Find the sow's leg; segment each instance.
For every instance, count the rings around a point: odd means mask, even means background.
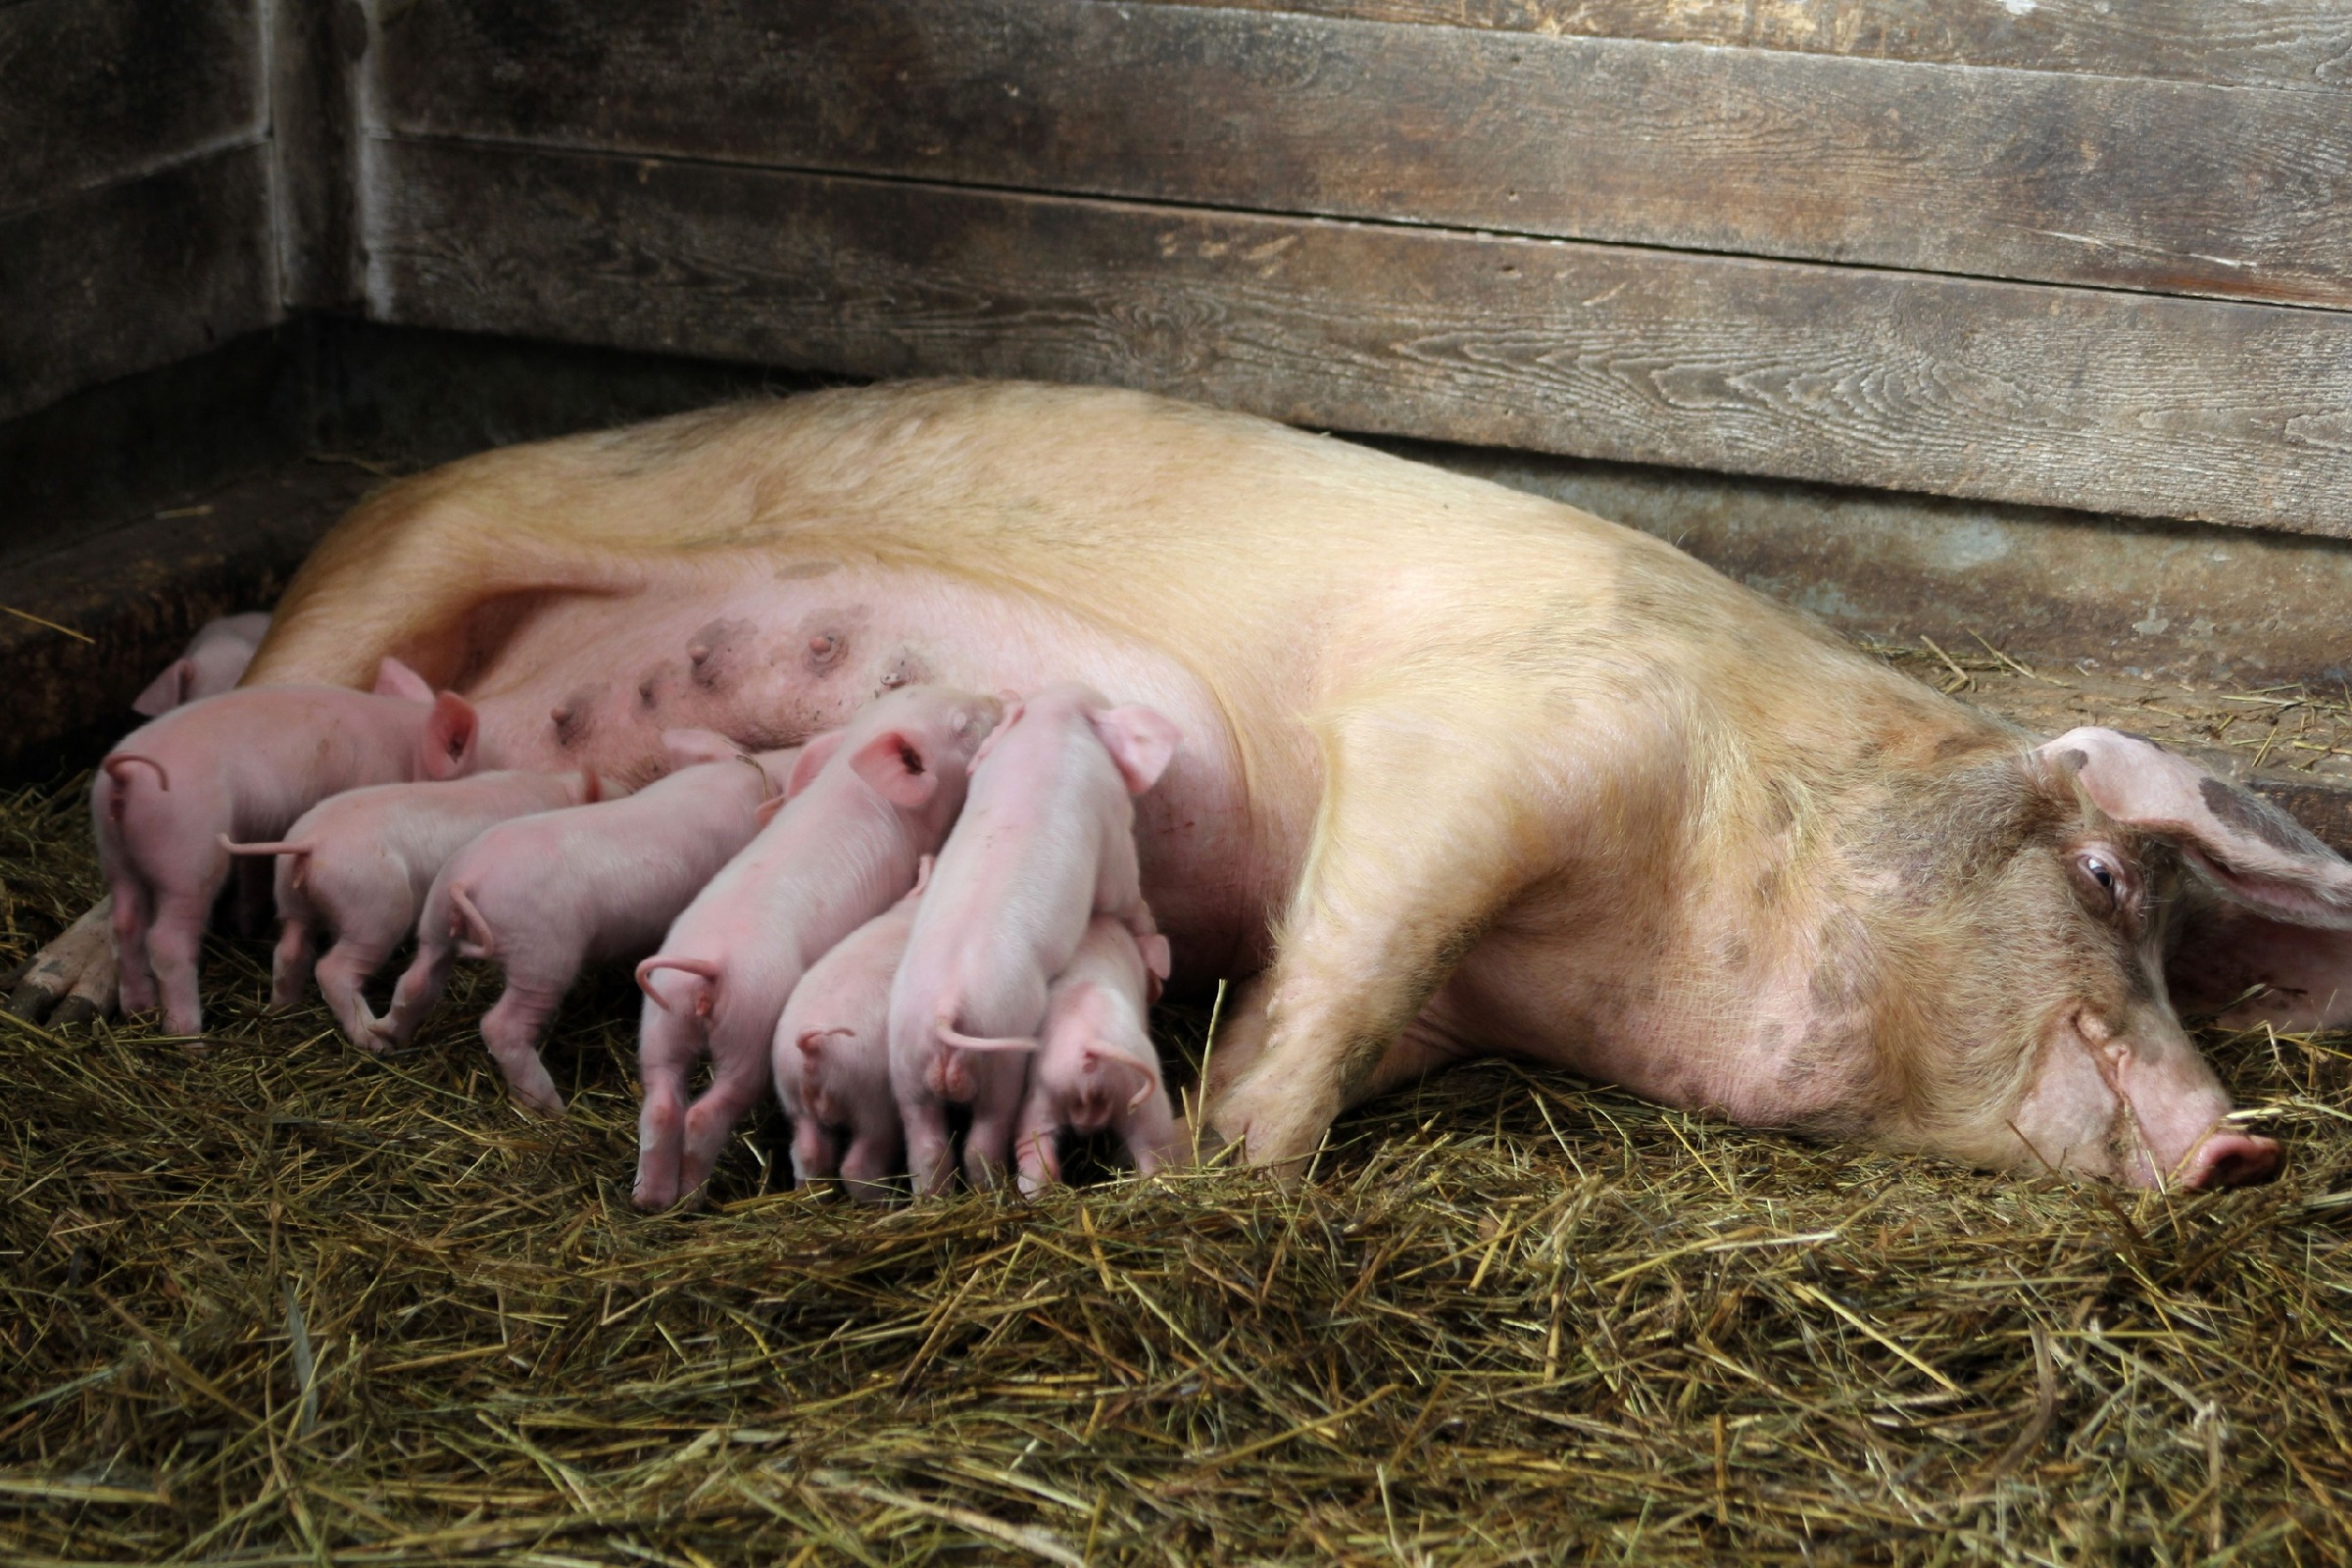
[[[9,1012],[21,1018],[39,1021],[68,995],[104,994],[97,1010],[110,1013],[114,1008],[115,971],[112,919],[113,899],[104,898],[35,955],[17,981],[7,1003]]]
[[[1468,942],[1535,872],[1514,805],[1528,796],[1526,778],[1511,776],[1506,749],[1392,711],[1366,717],[1350,716],[1325,731],[1326,787],[1305,870],[1283,923],[1274,963],[1249,987],[1213,1047],[1208,1129],[1219,1142],[1241,1144],[1247,1160],[1297,1175],[1341,1110],[1366,1096],[1375,1070],[1449,973]]]

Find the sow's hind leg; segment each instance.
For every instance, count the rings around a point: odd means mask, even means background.
[[[1392,710],[1370,717],[1346,717],[1323,730],[1326,784],[1307,863],[1280,929],[1277,955],[1213,1046],[1207,1130],[1217,1142],[1240,1144],[1248,1160],[1298,1175],[1341,1110],[1365,1097],[1376,1069],[1450,971],[1467,941],[1539,870],[1527,863],[1529,837],[1512,805],[1530,793],[1523,773],[1514,778],[1509,745]]]

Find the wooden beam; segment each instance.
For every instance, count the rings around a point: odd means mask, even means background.
[[[192,355],[279,318],[269,211],[269,148],[247,145],[63,199],[36,210],[0,220],[0,419],[23,414],[85,386]]]
[[[168,162],[261,138],[267,130],[258,0],[27,0],[0,8],[0,215],[35,206],[98,184],[142,173]]]
[[[1567,36],[1608,37],[1934,63],[2166,79],[2332,94],[2352,89],[2352,13],[2341,0],[1144,0],[1152,3],[1305,13],[1328,17]]]
[[[720,0],[685,8],[598,0],[521,11],[499,0],[420,0],[385,24],[381,57],[382,127],[396,131],[1285,213],[1352,217],[1716,252],[2319,305],[2352,306],[2352,109],[2334,95],[1382,24],[1285,14],[1075,0]]]
[[[278,261],[284,301],[289,309],[350,309],[362,294],[357,214],[358,67],[368,46],[368,16],[351,0],[271,0],[270,82]]]
[[[1549,241],[506,148],[392,141],[380,149],[390,177],[369,242],[376,313],[394,321],[739,359],[861,375],[965,373],[1152,387],[1307,424],[1615,459],[2352,536],[2352,317],[2323,312],[1643,251]]]

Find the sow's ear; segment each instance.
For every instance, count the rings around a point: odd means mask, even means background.
[[[2229,1007],[2224,1024],[2315,1027],[2352,1017],[2352,866],[2278,808],[2146,740],[2110,729],[2085,726],[2040,747],[2037,757],[2071,773],[2088,802],[2117,823],[2170,840],[2217,897],[2186,899],[2167,972],[2177,1001],[2192,1008]],[[2271,989],[2235,1006],[2229,1005],[2259,985]]]
[[[928,802],[937,788],[937,777],[918,741],[904,732],[891,729],[868,740],[850,758],[850,766],[872,788],[899,808],[913,809]]]
[[[387,656],[382,660],[373,689],[374,695],[394,697],[412,701],[431,703],[435,695],[429,683],[415,670],[397,659]]]
[[[443,693],[431,700],[433,705],[420,742],[422,774],[429,780],[444,781],[465,776],[474,768],[478,736],[478,715],[472,704],[454,693]]]
[[[176,660],[153,680],[131,703],[133,711],[154,718],[186,703],[197,673],[193,661],[184,657]]]
[[[1152,788],[1166,769],[1182,737],[1176,725],[1159,712],[1142,706],[1127,706],[1089,713],[1091,723],[1120,770],[1130,795],[1141,795]]]

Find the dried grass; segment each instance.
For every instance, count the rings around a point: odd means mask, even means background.
[[[2170,1200],[2026,1181],[1740,1131],[1553,1076],[1475,1066],[1352,1115],[1299,1193],[1227,1171],[1097,1185],[1035,1204],[979,1195],[876,1213],[771,1191],[781,1128],[755,1127],[723,1173],[725,1202],[704,1215],[643,1218],[626,1206],[633,1131],[626,979],[606,976],[568,1006],[550,1058],[575,1108],[554,1127],[517,1117],[453,1005],[411,1054],[380,1059],[344,1048],[318,1009],[267,1018],[261,946],[220,942],[209,962],[218,1046],[201,1057],[139,1027],[0,1025],[0,1556],[15,1561],[613,1563],[1004,1561],[2344,1561],[2351,1557],[2352,1102],[2341,1042],[2255,1037],[2215,1043],[2225,1075],[2293,1142],[2290,1174],[2270,1189]],[[0,798],[8,942],[21,951],[87,898],[92,874],[72,796]]]

